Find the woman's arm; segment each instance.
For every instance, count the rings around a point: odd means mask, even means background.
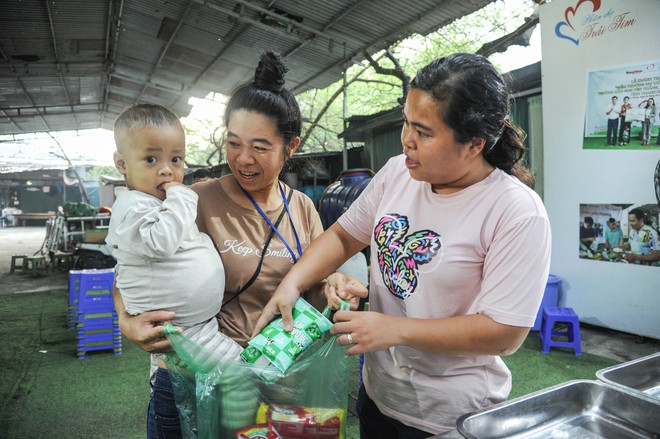
[[[509,355],[515,352],[525,339],[529,331],[529,327],[519,327],[501,324],[484,315],[477,314],[435,319],[419,319],[386,315],[374,312],[337,311],[334,318],[335,324],[331,330],[333,334],[351,334],[353,345],[348,348],[346,354],[351,355],[380,350],[385,350],[398,345],[403,345],[424,351],[464,357],[479,355]],[[343,336],[338,338],[340,345],[348,345],[348,338]]]
[[[292,310],[301,293],[323,280],[351,256],[367,246],[353,237],[336,223],[313,241],[282,281],[266,306],[255,326],[252,336],[256,336],[269,322],[278,315],[282,315],[284,330],[291,331],[293,327]],[[366,287],[359,288],[355,284],[345,283],[343,289],[338,288],[331,292],[343,298],[348,299],[355,293],[366,297]]]
[[[129,340],[148,353],[162,353],[172,351],[172,347],[164,334],[164,330],[162,324],[171,320],[175,317],[175,313],[168,311],[153,311],[134,316],[128,314],[125,310],[124,304],[119,289],[113,284],[113,299],[119,322],[120,331]]]
[[[452,356],[510,355],[518,349],[528,334],[531,309],[537,309],[541,301],[549,270],[551,235],[547,218],[541,213],[521,217],[516,215],[501,228],[491,242],[484,260],[478,300],[470,314],[439,318],[424,318],[392,316],[376,312],[338,311],[334,317],[333,334],[348,334],[337,338],[341,345],[353,344],[346,352],[351,355],[367,352],[385,350],[395,346],[406,346],[423,351]]]

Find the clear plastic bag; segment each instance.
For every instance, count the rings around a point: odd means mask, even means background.
[[[165,359],[170,375],[181,420],[183,438],[248,438],[251,431],[269,431],[268,438],[306,438],[341,439],[345,437],[345,426],[348,390],[348,361],[344,347],[335,344],[336,337],[326,332],[299,355],[285,373],[273,367],[266,376],[262,370],[240,360],[228,362],[217,357],[210,351],[179,333],[172,326],[166,325],[166,334],[176,353],[166,355]]]

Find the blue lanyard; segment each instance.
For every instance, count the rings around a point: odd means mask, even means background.
[[[279,232],[277,228],[259,206],[250,194],[241,186],[239,186],[243,192],[251,202],[260,214],[267,222],[274,232],[278,236],[289,252],[292,258],[294,263],[296,263],[298,258],[302,255],[302,250],[301,245],[290,211],[288,203],[281,182],[278,181],[280,191],[284,204],[285,208],[290,219],[290,221],[297,244],[298,254],[297,256],[288,243]]]

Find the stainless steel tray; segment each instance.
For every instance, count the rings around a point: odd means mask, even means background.
[[[469,439],[530,438],[554,439],[559,438],[607,439],[660,438],[660,402],[641,393],[593,380],[575,380],[544,389],[491,407],[461,416],[457,421],[457,428],[460,434]]]
[[[660,400],[660,352],[631,361],[599,370],[596,375],[600,380],[606,383],[621,386],[637,391],[641,392],[653,398]]]

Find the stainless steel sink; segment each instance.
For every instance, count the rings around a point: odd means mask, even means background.
[[[491,407],[461,416],[457,422],[457,429],[465,438],[476,439],[515,438],[538,438],[549,439],[562,438],[607,439],[660,438],[660,402],[639,392],[593,380],[575,380],[544,389]]]
[[[641,392],[660,401],[660,352],[631,361],[599,370],[596,374],[601,381],[618,386],[623,386],[632,390]]]

